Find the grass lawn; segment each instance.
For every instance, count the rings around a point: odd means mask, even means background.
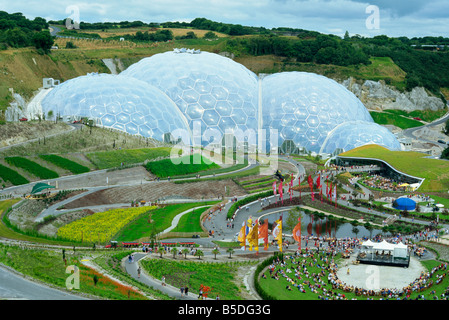
[[[59,167],[67,170],[74,174],[78,174],[88,172],[90,171],[90,169],[73,161],[70,160],[57,155],[40,155],[39,157],[46,161],[50,162]]]
[[[247,268],[255,262],[212,263],[203,263],[191,261],[175,261],[169,258],[155,259],[147,259],[142,261],[142,268],[147,272],[159,280],[164,274],[167,283],[178,287],[188,285],[189,289],[189,295],[198,296],[198,291],[201,285],[209,287],[210,289],[209,297],[214,298],[218,294],[222,300],[241,300],[240,292],[241,290],[236,283],[236,275],[238,267],[243,267]],[[224,251],[220,254],[226,254]]]
[[[147,170],[153,174],[161,178],[173,177],[183,175],[187,175],[193,173],[198,173],[206,171],[210,172],[210,170],[220,169],[219,165],[213,162],[207,160],[199,154],[195,154],[188,156],[184,156],[180,158],[172,159],[165,159],[157,161],[152,161],[147,163],[146,166]]]
[[[422,126],[424,124],[423,123],[417,120],[406,118],[399,114],[388,112],[379,112],[371,111],[370,114],[372,117],[375,123],[382,125],[394,125],[402,129],[404,129]]]
[[[120,167],[122,163],[126,166],[127,165],[142,163],[146,160],[150,160],[155,159],[159,157],[168,157],[170,154],[170,148],[164,147],[160,147],[156,148],[144,148],[136,149],[118,150],[98,152],[87,153],[86,155],[89,160],[99,169],[104,169],[115,168]]]
[[[275,264],[274,276],[277,270],[283,270],[283,273],[297,284],[302,284],[305,292],[301,291],[285,277],[279,271],[277,279],[272,278],[268,269],[264,272],[266,278],[260,277],[259,283],[264,291],[274,297],[280,300],[315,300],[319,299],[319,295],[323,296],[324,289],[316,288],[319,284],[328,291],[330,290],[336,293],[344,294],[346,299],[350,300],[355,297],[358,300],[366,300],[366,297],[356,295],[352,292],[346,292],[340,289],[332,289],[332,285],[327,283],[328,270],[320,268],[316,265],[326,266],[329,264],[324,261],[325,254],[316,254],[315,252],[313,257],[295,257],[294,259],[288,258],[284,255],[284,259],[286,266],[281,268],[279,264]],[[430,279],[434,282],[433,286],[419,293],[425,295],[426,299],[433,299],[434,295],[439,297],[445,291],[449,284],[449,279],[446,275],[440,284],[436,284],[437,276],[447,273],[445,269],[435,271]],[[442,263],[434,260],[421,261],[425,268],[430,271]],[[309,274],[320,274],[320,278],[324,281],[320,284],[313,276],[306,277],[302,265],[305,265]],[[296,278],[294,269],[298,267],[301,271],[300,275],[301,279]],[[337,264],[341,264],[341,258],[339,253],[334,259]],[[409,299],[413,299],[418,296],[418,292],[412,292]],[[315,289],[310,288],[307,282],[313,285]],[[286,272],[287,268],[293,271],[290,273]],[[381,296],[372,297],[377,300]],[[285,287],[290,286],[291,291]],[[293,261],[298,262],[293,265]],[[435,289],[435,293],[430,292]],[[323,275],[322,270],[325,270]]]
[[[6,246],[0,243],[0,262],[22,273],[31,277],[56,286],[62,289],[66,289],[66,281],[69,275],[66,271],[66,266],[62,258],[62,251],[43,250],[34,248],[30,249],[24,249],[13,246]],[[80,273],[80,278],[79,289],[73,289],[74,291],[81,292],[109,299],[118,300],[128,300],[128,291],[130,295],[129,299],[147,299],[132,289],[109,279],[103,276],[92,269],[80,264],[77,256],[66,254],[67,265],[75,265],[79,267]],[[99,278],[96,286],[93,280],[95,274]]]
[[[373,158],[383,160],[399,171],[421,178],[425,178],[425,180],[418,191],[420,192],[441,191],[447,192],[449,188],[449,162],[444,160],[424,158],[428,155],[422,153],[409,151],[392,151],[377,145],[366,145],[340,154],[340,156],[346,157]]]
[[[151,237],[152,233],[156,234],[170,227],[173,219],[177,215],[187,210],[200,206],[217,204],[219,202],[199,202],[197,203],[185,203],[169,205],[168,206],[157,209],[151,211],[151,223],[149,223],[149,214],[143,214],[141,215],[122,229],[113,239],[119,242],[124,242],[135,241],[142,238]],[[184,226],[190,225],[191,221],[190,214],[187,215],[182,217],[186,220],[183,221]],[[194,216],[200,212],[202,213],[205,209],[195,210]],[[179,229],[174,231],[182,232]]]
[[[203,229],[201,228],[200,221],[201,214],[208,210],[211,206],[207,206],[209,207],[200,208],[193,211],[189,213],[184,215],[181,217],[177,226],[173,231],[176,232],[203,232]]]

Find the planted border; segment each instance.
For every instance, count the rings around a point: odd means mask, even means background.
[[[8,181],[14,185],[20,185],[29,183],[29,181],[24,177],[15,171],[11,169],[0,164],[0,176],[4,181]]]
[[[57,166],[73,173],[74,174],[78,174],[88,172],[90,171],[90,169],[78,163],[60,156],[54,155],[39,155],[40,158]]]
[[[59,176],[57,173],[42,166],[37,163],[25,158],[21,157],[6,157],[5,160],[7,163],[16,167],[21,168],[38,177],[42,179],[49,179],[58,178]]]

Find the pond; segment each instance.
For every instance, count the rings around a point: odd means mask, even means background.
[[[353,232],[354,227],[351,223],[338,221],[334,219],[330,220],[326,217],[322,219],[317,218],[311,214],[307,214],[303,211],[301,211],[301,235],[304,236],[308,235],[313,236],[324,236],[340,238],[354,237],[361,238],[365,237],[368,238],[372,238],[379,234],[383,234],[384,236],[388,236],[388,233],[382,233],[382,229],[375,229],[369,230],[362,225],[357,225],[358,232],[357,235]],[[286,230],[286,222],[290,214],[288,209],[282,212],[278,212],[264,216],[261,220],[267,219],[270,226],[275,221],[279,219],[282,214],[283,223],[283,233],[290,234],[292,230]]]

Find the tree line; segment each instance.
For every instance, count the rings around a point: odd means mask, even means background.
[[[32,20],[27,19],[22,13],[14,13],[10,14],[4,11],[0,11],[0,49],[4,50],[9,47],[16,48],[32,46],[35,46],[40,52],[45,53],[49,51],[54,42],[48,30],[48,24],[45,19],[38,17]]]

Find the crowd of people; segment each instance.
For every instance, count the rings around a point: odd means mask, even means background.
[[[352,293],[353,299],[361,298],[366,299],[410,299],[413,293],[419,293],[416,299],[426,299],[422,292],[430,288],[435,284],[440,284],[447,275],[447,263],[442,263],[435,267],[429,272],[422,272],[420,276],[414,281],[403,288],[398,289],[392,288],[383,288],[379,290],[371,290],[347,284],[338,278],[337,273],[339,267],[335,261],[335,256],[339,253],[344,253],[359,247],[361,239],[349,239],[339,240],[335,239],[327,242],[326,248],[318,244],[315,249],[307,247],[301,250],[297,250],[293,255],[284,255],[282,259],[278,258],[273,261],[268,267],[269,276],[275,280],[279,280],[283,278],[287,281],[286,290],[290,291],[297,290],[303,293],[309,292],[317,295],[317,299],[328,300],[332,300],[347,299],[348,293]],[[425,249],[413,243],[414,235],[405,237],[397,236],[388,240],[395,243],[402,242],[409,245],[413,252],[418,252]],[[449,286],[440,296],[436,295],[436,290],[430,292],[434,299],[438,299],[449,300]],[[418,237],[426,237],[430,234],[417,234]],[[372,241],[381,241],[381,235],[377,239],[373,237]],[[267,278],[265,272],[262,277]]]
[[[404,184],[403,183],[380,175],[374,174],[375,175],[370,175],[364,178],[362,183],[369,187],[388,191],[403,192],[405,192],[407,186],[400,186]]]

